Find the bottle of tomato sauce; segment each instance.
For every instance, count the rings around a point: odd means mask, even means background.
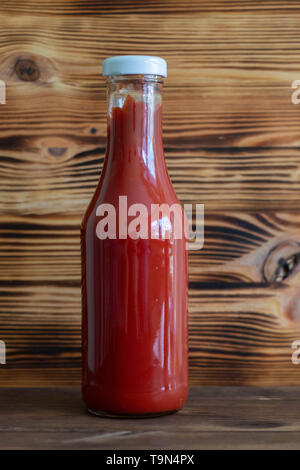
[[[166,75],[166,62],[161,58],[149,56],[120,56],[106,59],[103,64],[103,74],[107,79],[108,109],[107,149],[100,181],[83,219],[81,234],[82,256],[82,321],[83,397],[89,411],[97,415],[139,417],[161,415],[179,410],[185,403],[188,391],[187,290],[187,248],[184,213],[172,209],[181,207],[175,193],[166,168],[162,138],[162,105],[161,96],[163,79]]]

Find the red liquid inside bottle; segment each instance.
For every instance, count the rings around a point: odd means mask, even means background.
[[[162,141],[161,104],[162,77],[155,75],[126,75],[119,74],[108,77],[109,104],[108,115],[108,142],[104,166],[99,183],[82,222],[82,309],[83,397],[88,409],[95,414],[122,416],[148,416],[164,414],[181,409],[186,400],[188,391],[187,292],[187,254],[185,237],[174,238],[174,216],[160,213],[156,219],[147,219],[148,234],[131,237],[133,214],[140,203],[150,214],[154,205],[168,205],[179,204],[166,169]],[[101,205],[104,209],[109,206],[114,208],[111,234],[117,237],[99,236],[99,229],[105,211],[99,215]],[[158,229],[159,237],[151,237],[152,228]],[[162,236],[162,232],[172,234],[168,239]],[[184,215],[181,219],[183,235]],[[144,222],[145,215],[138,220]]]

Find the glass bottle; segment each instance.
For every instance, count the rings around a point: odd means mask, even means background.
[[[188,389],[187,278],[187,256],[183,209],[179,215],[172,212],[172,207],[181,208],[168,174],[165,162],[162,139],[161,93],[163,78],[166,74],[166,64],[163,59],[146,56],[121,56],[108,59],[103,63],[103,73],[107,78],[108,100],[108,126],[106,155],[99,183],[83,219],[81,234],[82,258],[82,340],[83,370],[82,387],[84,400],[89,411],[95,414],[134,417],[161,415],[179,410],[186,401]]]

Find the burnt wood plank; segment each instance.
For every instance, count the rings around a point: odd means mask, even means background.
[[[291,341],[300,338],[298,244],[300,240],[299,216],[300,186],[299,106],[291,103],[292,83],[300,74],[299,31],[300,6],[298,1],[193,1],[183,4],[177,0],[140,2],[91,0],[15,1],[2,0],[0,5],[1,35],[0,79],[7,83],[7,102],[0,110],[0,338],[7,341],[8,363],[0,368],[0,386],[37,386],[78,384],[80,380],[80,272],[79,227],[81,218],[95,188],[102,167],[105,150],[106,123],[105,85],[100,76],[100,62],[112,54],[133,53],[162,55],[168,62],[169,74],[164,91],[164,138],[168,168],[177,193],[182,202],[204,203],[206,214],[205,244],[202,251],[190,253],[190,377],[193,384],[300,384],[300,376],[291,362]]]
[[[189,252],[190,274],[189,311],[190,337],[190,381],[194,384],[236,384],[253,385],[300,384],[300,378],[297,367],[291,363],[292,343],[300,338],[299,295],[299,283],[300,269],[299,261],[300,243],[299,236],[300,218],[296,213],[232,213],[208,214],[206,218],[204,247],[200,252]],[[79,218],[71,215],[63,219],[58,215],[41,216],[1,217],[5,230],[0,231],[0,239],[2,250],[0,258],[0,295],[1,339],[7,342],[7,364],[0,369],[0,386],[21,386],[23,381],[32,386],[80,383],[80,275]]]

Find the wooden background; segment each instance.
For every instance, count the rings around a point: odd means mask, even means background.
[[[265,385],[300,384],[300,367],[291,363],[291,342],[300,338],[300,125],[300,107],[291,103],[291,83],[300,77],[300,1],[211,0],[195,1],[159,0],[127,1],[73,0],[0,0],[0,79],[7,83],[7,105],[0,105],[0,338],[7,344],[7,364],[0,366],[0,386],[59,386],[80,383],[80,264],[79,231],[80,221],[98,180],[106,149],[105,91],[100,64],[108,56],[120,54],[147,54],[163,56],[167,61],[169,74],[164,90],[164,141],[169,172],[181,201],[205,203],[206,216],[205,247],[201,252],[190,254],[190,376],[192,384],[228,385]]]

